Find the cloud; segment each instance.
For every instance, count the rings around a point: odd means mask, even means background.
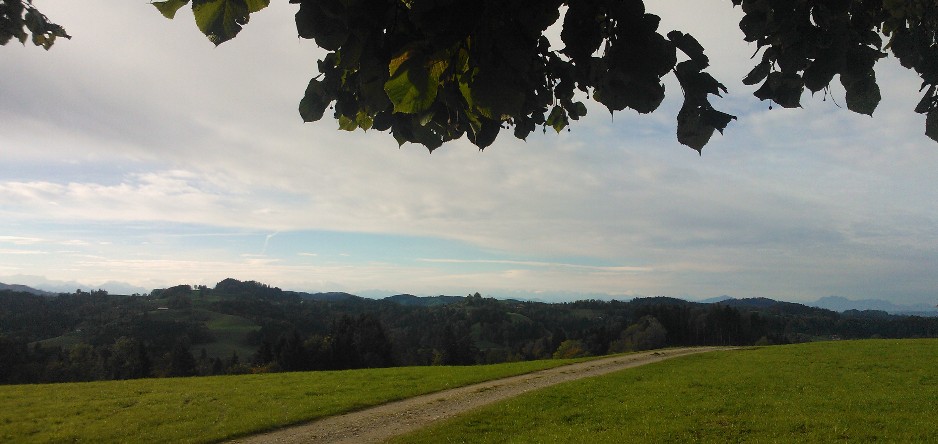
[[[11,249],[0,249],[0,255],[32,255],[49,254],[44,251],[31,250]]]
[[[11,243],[15,245],[27,245],[39,243],[45,241],[40,238],[31,237],[13,236],[0,236],[0,242],[7,243]]]
[[[933,297],[937,278],[928,269],[938,256],[938,194],[934,176],[938,152],[922,133],[922,120],[910,110],[918,99],[916,78],[889,61],[876,72],[885,97],[873,120],[838,107],[833,100],[805,96],[802,110],[771,110],[738,81],[751,68],[754,47],[742,41],[737,23],[739,12],[726,2],[667,0],[646,6],[663,17],[661,30],[688,30],[707,48],[713,72],[731,91],[717,106],[739,116],[722,137],[716,134],[701,156],[675,142],[675,118],[682,99],[674,79],[666,80],[669,96],[656,114],[615,113],[591,103],[588,116],[563,135],[533,133],[525,143],[506,133],[482,153],[462,139],[430,154],[421,146],[398,146],[388,134],[338,131],[330,118],[302,125],[295,109],[322,51],[296,37],[288,24],[296,6],[278,2],[255,17],[238,38],[215,49],[184,16],[168,22],[146,3],[93,2],[49,4],[46,13],[65,24],[74,37],[47,52],[13,46],[0,70],[9,81],[0,85],[0,130],[4,135],[0,173],[0,214],[6,225],[0,243],[17,246],[11,252],[65,245],[75,252],[52,255],[0,253],[0,266],[74,279],[121,280],[153,288],[184,282],[213,283],[228,276],[299,289],[395,288],[402,292],[455,293],[478,291],[675,295],[747,295],[810,300],[829,294],[918,299]],[[301,244],[285,253],[283,242],[295,233],[343,233],[342,243],[373,243],[377,246]],[[433,239],[414,251],[407,240]],[[402,240],[382,244],[383,236]]]
[[[506,265],[530,267],[565,268],[587,271],[604,272],[646,272],[653,270],[648,267],[620,266],[596,266],[554,262],[528,261],[506,260],[479,260],[457,259],[431,258],[421,258],[417,260],[423,262],[457,264],[487,264]]]

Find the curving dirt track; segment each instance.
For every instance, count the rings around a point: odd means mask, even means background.
[[[694,347],[661,350],[604,358],[481,383],[410,398],[308,423],[276,430],[267,433],[245,437],[230,442],[238,443],[376,443],[384,441],[391,437],[407,433],[478,407],[493,403],[530,391],[573,380],[600,375],[680,356],[711,351],[732,349],[728,347]]]

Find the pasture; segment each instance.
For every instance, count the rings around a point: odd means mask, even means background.
[[[870,340],[821,342],[699,354],[640,367],[597,378],[579,380],[514,398],[394,440],[399,443],[433,443],[588,442],[592,443],[665,442],[938,442],[938,340]]]

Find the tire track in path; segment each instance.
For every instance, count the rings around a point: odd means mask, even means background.
[[[444,420],[473,409],[510,398],[532,390],[540,389],[564,382],[596,376],[686,355],[719,350],[729,350],[733,347],[692,347],[657,350],[603,358],[475,384],[414,397],[264,433],[240,438],[229,442],[249,444],[288,443],[380,443],[392,437],[419,429],[437,421]]]

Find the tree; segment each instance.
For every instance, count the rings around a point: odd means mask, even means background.
[[[573,339],[569,339],[562,342],[553,354],[553,359],[568,359],[589,356],[591,355],[586,349],[582,341]]]
[[[610,346],[609,352],[614,353],[630,351],[636,351],[649,350],[663,347],[667,341],[667,331],[655,317],[646,315],[630,326],[622,332],[619,339],[613,342]]]
[[[146,346],[140,340],[124,336],[116,340],[112,347],[112,353],[109,360],[110,374],[110,379],[126,379],[141,378],[149,376],[152,368],[152,363],[146,350]]]
[[[167,376],[174,377],[193,376],[197,374],[196,369],[197,366],[195,358],[189,349],[188,341],[180,339],[176,341],[169,355],[169,366]]]

